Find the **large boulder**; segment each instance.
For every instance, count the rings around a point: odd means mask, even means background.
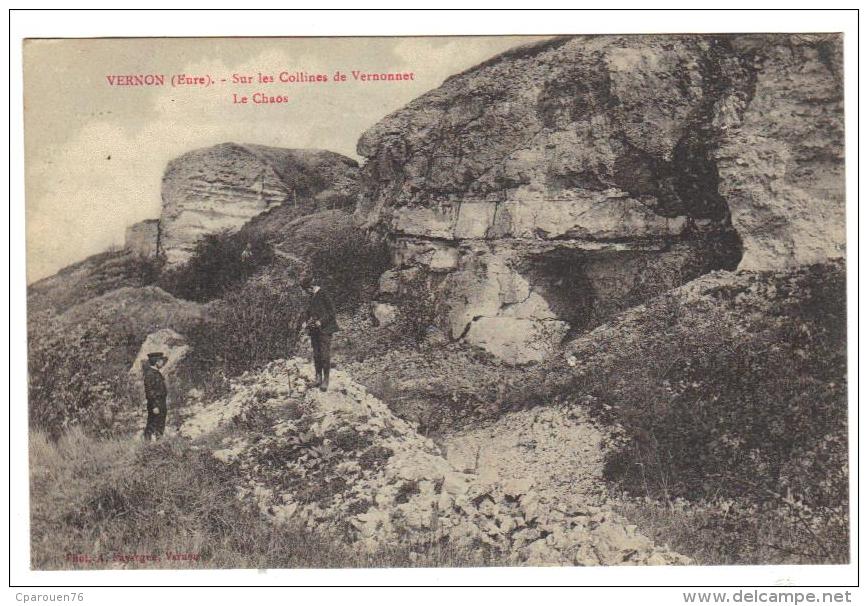
[[[162,184],[162,210],[160,219],[159,248],[170,267],[187,261],[200,237],[226,230],[234,232],[254,217],[281,205],[304,207],[311,210],[342,208],[354,204],[357,191],[357,165],[354,160],[329,151],[285,149],[261,146],[226,143],[192,151],[171,161],[165,171]]]
[[[836,35],[656,35],[562,37],[514,49],[456,76],[382,120],[361,136],[357,152],[368,159],[361,170],[362,188],[356,216],[361,225],[390,237],[395,268],[419,267],[432,276],[453,338],[464,338],[486,347],[494,325],[549,324],[553,317],[577,329],[590,326],[616,311],[714,269],[787,267],[843,254],[843,133],[841,85],[841,38]]]

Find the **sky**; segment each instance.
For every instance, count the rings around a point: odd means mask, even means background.
[[[532,37],[502,36],[494,37],[342,38],[176,38],[28,40],[24,48],[24,114],[28,284],[55,273],[58,269],[122,243],[126,226],[159,215],[161,175],[168,161],[190,150],[229,141],[292,148],[330,149],[360,161],[355,145],[361,133],[391,112],[442,83],[447,78],[509,48],[539,39]],[[231,84],[232,75],[278,74],[283,71],[332,74],[338,69],[349,75],[348,82],[317,84]],[[121,74],[166,74],[166,87],[110,86],[106,76]],[[351,70],[370,72],[413,72],[415,79],[396,82],[360,82],[352,80]],[[232,94],[251,97],[254,92],[289,96],[288,104],[233,104]],[[213,85],[172,87],[168,80],[178,74],[211,75]]]

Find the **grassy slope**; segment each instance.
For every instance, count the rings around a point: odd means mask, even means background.
[[[119,288],[143,286],[153,278],[153,268],[150,263],[141,261],[126,250],[103,252],[87,258],[62,269],[54,275],[35,282],[28,287],[28,314],[43,311],[61,313],[74,306]]]
[[[180,439],[168,438],[156,444],[130,440],[95,440],[74,429],[55,443],[38,431],[30,434],[31,500],[31,567],[37,569],[166,568],[307,568],[445,566],[467,566],[492,564],[446,548],[435,547],[422,557],[411,556],[408,549],[396,548],[368,554],[353,551],[331,537],[305,527],[273,525],[235,497],[235,487],[241,484],[233,469],[212,458],[207,450]],[[158,555],[159,561],[122,561],[118,556]],[[168,552],[199,554],[199,560],[170,560]],[[87,555],[93,559],[88,562],[71,560],[68,555]]]

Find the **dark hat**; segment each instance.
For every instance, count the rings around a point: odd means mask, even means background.
[[[313,283],[313,277],[309,274],[303,274],[300,278],[299,283],[302,288],[309,288]]]
[[[168,360],[167,356],[165,356],[163,352],[152,352],[147,354],[148,360],[152,364],[160,359],[164,359]]]

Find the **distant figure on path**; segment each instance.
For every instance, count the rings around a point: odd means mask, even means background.
[[[148,363],[143,372],[144,386],[148,412],[147,421],[143,436],[146,441],[153,439],[160,439],[163,435],[165,427],[167,414],[167,390],[165,381],[161,369],[169,359],[161,352],[148,353]]]
[[[336,320],[335,308],[332,300],[316,281],[310,275],[304,275],[300,282],[300,286],[310,297],[303,321],[302,327],[306,327],[310,336],[316,377],[315,385],[319,387],[321,391],[327,391],[329,382],[330,362],[330,351],[332,335],[339,330]]]
[[[251,244],[248,242],[243,250],[241,254],[241,259],[242,263],[247,264],[251,263],[253,255],[252,248]]]

